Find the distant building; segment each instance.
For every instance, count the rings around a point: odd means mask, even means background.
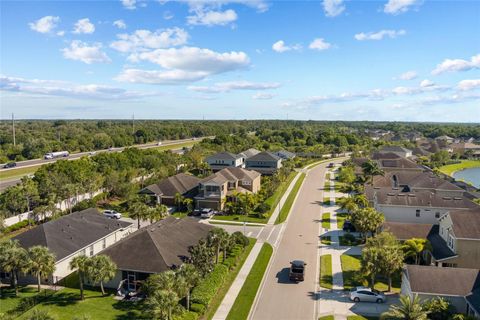
[[[408,158],[412,156],[412,150],[403,147],[397,146],[384,146],[379,152],[383,154],[386,153],[393,153],[399,156],[404,158]]]
[[[243,161],[245,164],[246,159],[247,159],[256,155],[262,151],[260,151],[254,148],[250,148],[246,150],[238,154],[243,157]]]
[[[447,144],[454,142],[454,138],[451,137],[446,135],[441,135],[443,136],[439,136],[434,139],[440,142],[449,143]]]
[[[273,153],[282,159],[285,160],[287,160],[292,159],[296,157],[296,154],[292,152],[290,152],[286,150],[280,150]]]
[[[221,152],[210,156],[206,158],[206,161],[209,165],[213,171],[218,171],[228,167],[244,167],[244,158],[240,155],[236,155],[232,153],[228,152]]]
[[[281,168],[282,164],[281,162],[282,160],[280,157],[270,152],[264,151],[251,157],[246,160],[246,169],[254,170],[261,173],[261,174],[270,175],[274,173]]]
[[[170,206],[175,206],[175,195],[178,193],[185,197],[189,198],[193,198],[198,192],[198,186],[201,180],[200,178],[190,175],[183,173],[178,174],[164,179],[159,182],[160,183],[150,185],[141,190],[139,193],[151,196],[155,198],[156,203],[165,205]]]

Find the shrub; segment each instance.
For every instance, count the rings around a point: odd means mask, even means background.
[[[271,207],[268,203],[262,202],[255,208],[255,212],[260,213],[264,213],[268,212],[271,208]]]
[[[19,230],[26,227],[30,224],[30,225],[34,225],[35,223],[36,222],[32,219],[28,219],[16,223],[10,226],[5,228],[3,231],[4,233],[8,233]]]
[[[219,287],[223,284],[224,280],[228,273],[228,267],[222,264],[217,264],[212,272],[207,275],[192,291],[191,302],[201,304],[207,307],[214,296]]]
[[[243,246],[244,247],[248,246],[249,245],[249,241],[248,237],[244,236],[242,232],[238,231],[236,233],[235,231],[232,235],[233,238],[235,243]]]
[[[195,312],[190,311],[186,311],[179,316],[174,316],[173,319],[176,320],[196,320],[199,318],[199,314]]]
[[[77,203],[74,207],[73,205],[72,211],[81,211],[86,209],[91,208],[96,206],[96,202],[92,199],[88,199]]]
[[[191,304],[190,309],[191,311],[199,314],[203,314],[206,308],[204,305],[196,303],[192,303],[194,304]]]

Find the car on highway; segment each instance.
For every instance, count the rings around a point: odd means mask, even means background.
[[[383,303],[386,301],[386,297],[382,292],[366,287],[359,286],[361,287],[355,287],[351,289],[350,294],[350,300],[354,301],[355,302],[370,302]]]
[[[89,152],[89,155],[92,156],[96,155],[96,151],[93,151]]]
[[[289,277],[290,281],[299,282],[304,281],[305,269],[305,268],[307,264],[302,260],[294,260],[289,263],[291,264],[289,272]]]
[[[209,218],[213,216],[214,212],[211,208],[204,208],[202,209],[201,209],[200,213],[200,217],[204,219]]]
[[[13,168],[17,166],[18,165],[14,162],[8,162],[10,163],[6,163],[3,167],[4,168]]]
[[[121,213],[117,212],[114,210],[105,210],[103,213],[103,215],[109,218],[116,219],[120,219],[122,217]]]
[[[343,231],[350,232],[356,232],[356,229],[352,222],[349,220],[345,220],[343,226]]]
[[[161,146],[162,144],[162,142],[160,140],[157,144],[157,146]]]

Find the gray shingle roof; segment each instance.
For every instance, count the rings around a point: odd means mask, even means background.
[[[367,197],[372,198],[376,194],[377,204],[423,207],[445,208],[460,209],[465,209],[469,208],[473,209],[478,207],[476,204],[462,197],[451,197],[438,195],[434,192],[426,190],[416,190],[413,192],[401,192],[401,190],[395,190],[391,188],[383,188],[375,189],[369,188],[369,190],[366,189]]]
[[[435,232],[436,228],[438,234],[438,225],[435,229],[433,224],[422,224],[412,223],[390,222],[384,222],[382,227],[383,231],[387,231],[392,233],[400,240],[407,240],[413,238],[421,238],[426,239],[430,234]]]
[[[281,159],[281,158],[276,155],[272,153],[267,151],[263,151],[247,159],[247,161],[277,161]]]
[[[385,146],[380,150],[383,152],[411,152],[411,150],[400,146]]]
[[[223,184],[227,181],[250,180],[254,180],[261,175],[259,172],[236,167],[227,167],[206,178],[202,180],[202,183],[214,182],[219,184]]]
[[[106,218],[94,208],[84,210],[76,212],[42,224],[13,238],[14,240],[18,240],[22,247],[27,248],[36,245],[40,245],[48,247],[55,256],[58,261],[68,256],[110,234],[117,230],[130,226],[133,223]]]
[[[480,288],[480,270],[476,269],[454,268],[428,266],[412,265],[407,265],[406,269],[412,292],[444,295],[467,296],[475,290]]]
[[[206,158],[207,162],[211,160],[217,160],[215,159],[222,160],[234,160],[242,157],[229,152],[219,152],[221,153],[217,153]]]
[[[249,158],[259,153],[260,153],[260,151],[254,148],[250,148],[238,154],[241,156],[245,158]]]
[[[162,272],[181,265],[184,261],[190,257],[189,248],[197,244],[200,239],[206,238],[207,234],[214,227],[200,223],[196,220],[192,218],[177,219],[173,217],[167,217],[167,218],[149,226],[143,228],[139,230],[104,250],[102,254],[108,255],[117,265],[118,269],[154,273]]]
[[[179,173],[179,174],[169,177],[160,181],[159,183],[147,186],[140,193],[152,193],[165,196],[174,197],[176,193],[184,194],[188,192],[197,187],[201,179],[197,177],[183,173]]]
[[[449,214],[453,224],[453,232],[457,238],[480,239],[480,208],[475,210],[454,210],[449,212]]]

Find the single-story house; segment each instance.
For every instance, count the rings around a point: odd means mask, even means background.
[[[221,152],[210,156],[205,159],[205,160],[213,171],[217,171],[227,167],[244,167],[244,156],[238,155],[228,152]]]
[[[183,173],[178,174],[164,179],[159,182],[160,183],[150,185],[141,190],[139,193],[147,195],[154,197],[158,204],[164,204],[168,206],[175,206],[175,195],[178,193],[185,197],[193,198],[198,192],[198,186],[201,179],[197,177]]]
[[[254,170],[261,173],[261,174],[270,175],[274,173],[281,168],[282,164],[281,162],[282,160],[280,157],[270,152],[264,151],[246,159],[245,168],[250,170]]]
[[[51,278],[45,282],[52,283],[56,283],[74,271],[70,269],[69,265],[71,260],[78,255],[92,256],[114,244],[134,231],[133,223],[119,220],[109,219],[99,212],[94,208],[84,210],[72,213],[39,225],[23,233],[14,237],[13,240],[17,240],[21,246],[27,249],[33,246],[39,245],[47,247],[55,256],[56,260],[55,267],[56,269]],[[27,282],[36,281],[33,277],[26,275],[19,280]]]
[[[202,239],[207,238],[208,232],[214,228],[206,224],[200,223],[195,219],[188,217],[182,219],[178,219],[170,216],[149,226],[138,230],[119,242],[103,251],[102,254],[109,256],[116,264],[118,269],[115,277],[104,286],[111,288],[117,288],[122,287],[128,290],[136,290],[141,282],[148,278],[149,275],[177,268],[183,263],[189,260],[190,256],[189,249],[194,246]]]
[[[447,300],[456,308],[456,312],[467,314],[479,318],[480,316],[480,269],[452,268],[440,268],[432,266],[406,265],[402,273],[402,280],[401,293],[410,296],[417,294],[422,300],[426,300],[438,297],[441,297]]]

